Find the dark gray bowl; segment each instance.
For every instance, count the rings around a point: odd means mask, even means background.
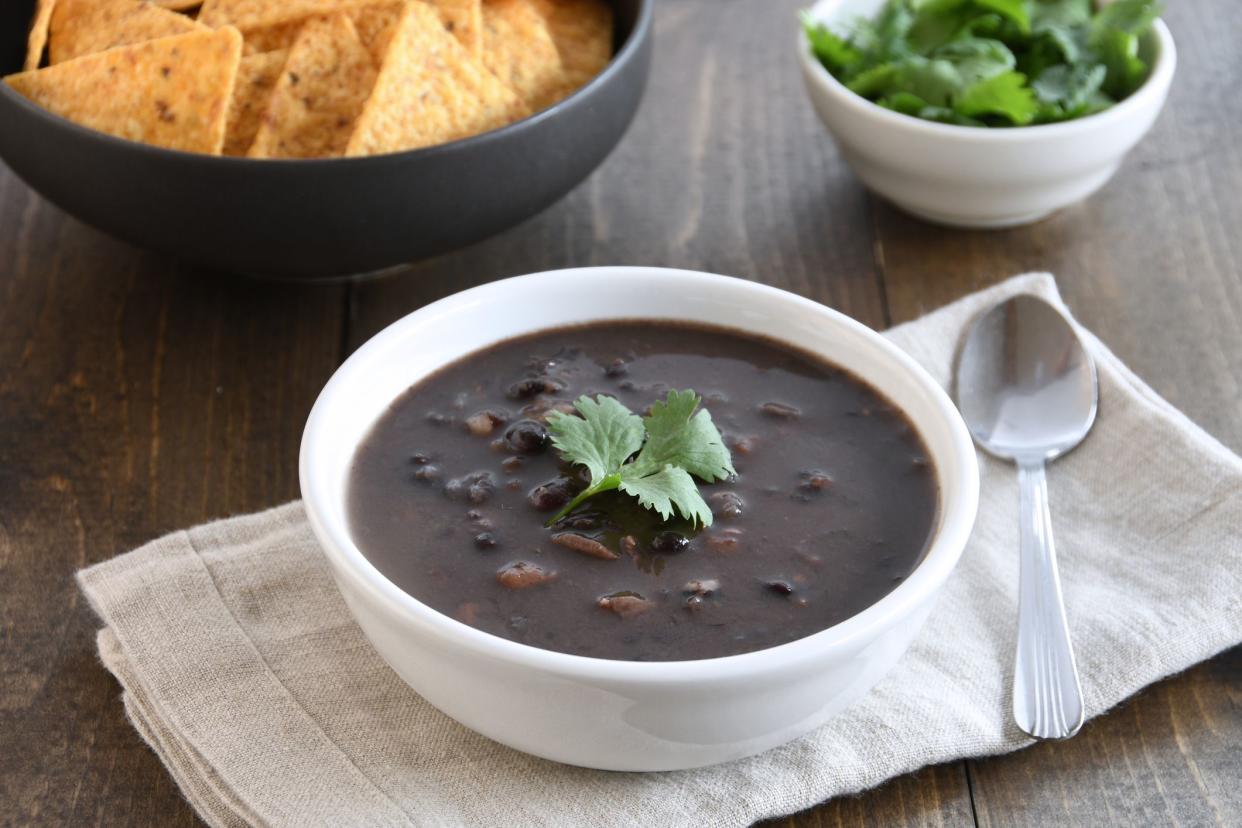
[[[548,207],[586,177],[613,149],[633,118],[646,84],[651,54],[653,0],[615,0],[617,49],[611,64],[585,87],[557,105],[504,128],[445,145],[375,157],[286,161],[214,157],[150,147],[86,129],[41,109],[0,83],[0,158],[33,189],[80,220],[136,244],[197,263],[234,272],[290,278],[312,278],[368,272],[423,258],[479,241]],[[0,1],[0,75],[20,70],[34,0]]]

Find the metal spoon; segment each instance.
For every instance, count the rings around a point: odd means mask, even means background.
[[[1017,463],[1020,489],[1020,574],[1018,630],[1013,693],[1014,718],[1021,730],[1038,739],[1062,739],[1075,735],[1084,721],[1084,704],[1068,632],[1055,556],[1044,463],[1072,450],[1086,436],[1096,417],[1098,398],[1096,367],[1067,319],[1049,303],[1026,294],[1002,303],[976,320],[959,354],[956,375],[956,402],[977,444],[990,454]]]

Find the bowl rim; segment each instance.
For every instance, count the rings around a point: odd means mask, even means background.
[[[651,35],[653,27],[653,12],[655,0],[635,0],[638,4],[636,20],[621,46],[615,51],[606,67],[567,97],[548,107],[502,127],[448,142],[425,147],[363,156],[295,159],[272,159],[207,154],[152,145],[116,136],[79,124],[43,108],[15,91],[0,76],[0,95],[26,111],[32,117],[45,121],[47,126],[76,133],[86,139],[94,138],[121,150],[125,149],[205,164],[260,165],[265,169],[304,167],[311,165],[322,168],[332,167],[339,170],[350,166],[377,165],[414,157],[432,159],[439,154],[486,145],[542,123],[583,100],[624,70]]]
[[[546,271],[495,281],[457,293],[405,315],[367,341],[339,367],[321,391],[308,417],[300,449],[299,477],[305,512],[315,535],[339,578],[342,574],[388,610],[436,635],[451,646],[484,657],[579,680],[663,684],[731,680],[759,675],[772,676],[822,661],[829,653],[864,643],[903,619],[935,595],[956,566],[972,530],[978,504],[979,472],[972,437],[946,392],[914,359],[876,332],[840,312],[787,291],[742,279],[695,271],[635,266],[607,266]],[[323,423],[330,408],[349,403],[337,390],[351,374],[361,371],[374,353],[382,353],[411,334],[424,320],[485,303],[499,301],[515,290],[530,296],[541,295],[542,282],[618,279],[636,273],[693,286],[693,290],[729,291],[741,300],[761,296],[787,304],[791,312],[809,313],[832,321],[892,362],[924,392],[950,431],[951,449],[932,461],[951,464],[962,473],[958,492],[941,494],[939,526],[931,537],[923,558],[900,585],[864,610],[824,630],[788,643],[743,654],[694,660],[638,662],[567,654],[505,639],[464,624],[432,608],[400,589],[362,555],[342,521],[324,521],[318,504],[328,502],[327,485],[313,472],[317,446],[334,438]],[[484,335],[479,342],[479,350],[492,344]]]
[[[836,100],[862,116],[876,118],[882,123],[931,136],[952,139],[959,138],[998,143],[1015,143],[1027,140],[1073,136],[1125,119],[1147,105],[1151,99],[1163,98],[1170,86],[1177,62],[1177,51],[1171,32],[1161,17],[1153,22],[1151,30],[1157,45],[1156,60],[1143,83],[1127,97],[1101,112],[1063,122],[1010,127],[981,127],[934,122],[887,109],[852,91],[842,83],[815,57],[805,30],[799,25],[798,36],[799,58],[806,76]],[[816,14],[820,10],[843,5],[850,0],[818,0],[806,11],[809,18],[822,22],[822,14]]]

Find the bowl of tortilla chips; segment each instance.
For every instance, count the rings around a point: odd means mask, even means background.
[[[551,205],[587,176],[612,151],[634,116],[650,69],[652,0],[10,0],[0,5],[0,158],[33,189],[84,222],[139,245],[224,271],[287,278],[318,278],[376,271],[464,246],[507,228]]]

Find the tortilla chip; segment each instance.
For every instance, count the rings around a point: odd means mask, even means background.
[[[603,0],[533,0],[545,18],[552,37],[557,46],[567,78],[581,85],[601,72],[611,60],[613,49],[613,8]]]
[[[361,41],[348,14],[339,12],[328,16],[312,18],[306,22],[293,45],[269,100],[248,156],[259,158],[297,158],[341,156],[353,132],[355,122],[375,83],[377,70],[370,53]]]
[[[38,68],[42,60],[42,56],[47,42],[49,26],[54,6],[56,0],[38,0],[28,37],[27,46],[27,52],[23,68],[24,71],[31,71]]]
[[[284,51],[276,51],[242,57],[229,108],[225,138],[221,154],[232,156],[244,156],[252,145],[263,115],[288,53]]]
[[[358,0],[204,0],[198,16],[198,22],[214,27],[230,24],[245,32],[260,27],[300,19],[304,20],[307,16],[329,14],[357,4]]]
[[[356,7],[348,12],[361,41],[371,54],[377,69],[382,63],[388,51],[392,36],[405,8],[405,2],[390,2]]]
[[[220,30],[204,30],[138,43],[86,56],[35,71],[9,76],[4,80],[16,91],[46,109],[78,124],[123,138],[172,149],[218,154],[223,143],[227,111],[241,55],[241,34],[229,26]]]
[[[557,47],[550,34],[545,19],[537,10],[532,0],[489,0],[483,6],[483,64],[515,92],[535,111],[558,99],[557,93],[564,84],[563,68]]]
[[[473,57],[478,58],[482,57],[482,0],[429,0],[435,6],[448,31],[452,32]]]
[[[153,0],[155,4],[167,9],[177,11],[185,11],[200,6],[203,0]]]
[[[406,0],[382,2],[350,0],[350,5],[342,4],[338,9],[349,13],[361,39],[374,55],[378,67],[387,51],[387,38],[404,8]],[[245,54],[289,49],[309,14],[299,14],[293,17],[284,16],[252,26],[241,26],[245,44]],[[461,42],[477,56],[480,52],[480,0],[429,0],[437,9],[447,29],[455,34]]]
[[[456,38],[445,30],[434,10],[421,3],[409,3],[398,25],[371,96],[366,104],[345,152],[347,156],[376,154],[399,151],[443,143],[501,127],[530,113],[519,97],[469,54]]]
[[[117,47],[206,28],[187,16],[169,11],[144,0],[57,0],[53,11],[50,30],[49,61],[53,65],[85,55]]]

